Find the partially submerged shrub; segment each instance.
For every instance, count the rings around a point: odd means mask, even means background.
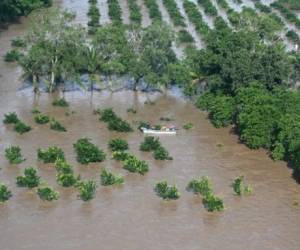
[[[91,143],[89,138],[82,138],[78,140],[77,141],[73,146],[77,155],[77,161],[82,164],[87,164],[93,162],[101,162],[105,160],[106,156],[104,152],[98,147],[92,143]]]
[[[154,189],[157,195],[162,198],[168,200],[174,199],[173,200],[180,198],[180,194],[176,186],[174,185],[175,186],[167,185],[169,184],[165,181],[161,181],[156,184]]]
[[[246,185],[245,187],[244,180],[244,176],[238,176],[234,181],[232,185],[233,189],[235,193],[235,194],[240,196],[244,194],[251,194],[252,192],[253,191],[251,186],[250,185]]]
[[[169,154],[169,152],[163,147],[162,146],[158,147],[158,148],[154,150],[153,155],[156,160],[173,160],[173,159]]]
[[[133,130],[129,123],[123,120],[115,114],[115,112],[111,109],[113,108],[107,108],[102,110],[98,110],[95,112],[100,114],[100,120],[108,123],[108,129],[120,132],[132,132]]]
[[[11,112],[9,113],[4,115],[5,119],[4,117],[3,123],[6,124],[15,124],[20,121],[19,120],[19,119],[16,113],[15,112]]]
[[[48,116],[44,114],[38,113],[40,114],[37,114],[34,118],[35,122],[39,124],[45,124],[49,122],[50,120],[49,116]]]
[[[54,146],[52,146],[45,150],[39,148],[37,152],[38,160],[43,161],[43,163],[54,163],[59,159],[65,159],[63,150],[61,148]]]
[[[26,47],[26,41],[20,37],[17,37],[11,40],[11,46],[16,47]]]
[[[24,175],[22,176],[18,176],[17,178],[17,182],[16,182],[19,187],[24,187],[33,188],[38,186],[40,182],[40,178],[41,177],[37,176],[37,171],[35,168],[31,167],[30,168],[26,168],[24,171]]]
[[[50,129],[61,132],[66,132],[67,130],[61,123],[54,119],[52,119],[50,123]]]
[[[150,151],[155,150],[161,146],[159,139],[160,138],[156,138],[152,136],[146,136],[140,146],[140,150],[143,151]]]
[[[109,122],[111,120],[115,119],[117,116],[113,110],[112,108],[108,108],[101,110],[99,109],[94,112],[100,115],[100,120],[105,122]]]
[[[149,169],[148,164],[144,161],[142,161],[138,159],[134,156],[129,156],[124,162],[124,166],[122,167],[130,172],[138,173],[142,175],[143,175],[150,170]]]
[[[64,107],[68,107],[69,105],[69,103],[63,98],[59,98],[61,99],[57,99],[52,102],[52,105],[55,106]]]
[[[2,203],[8,200],[12,197],[12,193],[11,192],[7,187],[5,184],[1,183],[0,184],[0,203]]]
[[[59,197],[59,192],[56,191],[51,187],[45,184],[42,184],[44,185],[38,187],[37,192],[38,196],[44,201],[50,201],[57,200]]]
[[[128,144],[126,140],[119,138],[114,139],[110,140],[108,144],[110,149],[113,151],[123,151],[129,149]]]
[[[137,112],[137,110],[133,108],[129,108],[128,107],[127,112],[130,113],[136,114]]]
[[[12,164],[18,164],[24,161],[25,161],[21,153],[21,148],[18,146],[11,146],[5,149],[5,156],[9,161]]]
[[[55,166],[57,171],[56,179],[59,185],[66,187],[74,186],[79,180],[80,182],[80,176],[75,177],[74,172],[71,165],[68,164],[65,160],[59,159],[55,162]]]
[[[22,134],[30,131],[32,128],[28,125],[21,121],[19,121],[15,124],[14,129],[14,130],[20,134]]]
[[[184,129],[189,130],[193,128],[195,126],[193,124],[189,122],[189,123],[184,124],[183,127]]]
[[[114,151],[112,155],[112,158],[118,161],[124,161],[130,157],[130,154],[126,152],[122,151]]]
[[[22,57],[22,53],[15,49],[13,49],[9,51],[4,55],[4,60],[7,62],[13,62],[17,61]]]
[[[34,107],[31,111],[32,114],[38,114],[42,112],[36,107]]]
[[[224,204],[222,199],[212,194],[208,195],[203,198],[203,203],[205,207],[209,212],[220,211],[224,210]]]
[[[213,192],[211,180],[206,176],[204,176],[200,178],[202,179],[195,179],[189,182],[188,186],[187,187],[188,190],[191,191],[196,194],[200,194],[204,196],[207,196],[212,194]]]
[[[93,199],[95,195],[96,189],[97,186],[95,181],[91,180],[87,181],[84,181],[78,182],[77,186],[79,193],[79,195],[78,195],[83,201],[87,201]]]
[[[124,183],[124,179],[121,175],[117,175],[106,170],[103,170],[101,173],[101,184],[104,186],[112,185],[116,184],[120,184]]]

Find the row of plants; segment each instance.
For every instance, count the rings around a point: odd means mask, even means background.
[[[119,0],[107,0],[108,8],[108,13],[110,17],[110,18],[114,24],[122,24],[122,10],[118,1]]]
[[[14,129],[17,133],[22,134],[23,134],[30,131],[32,128],[28,125],[24,123],[24,122],[20,120],[15,112],[11,112],[4,115],[5,117],[3,121],[4,124],[12,124],[14,125]]]
[[[46,124],[50,122],[50,129],[61,132],[66,132],[67,130],[63,125],[54,118],[51,118],[47,115],[40,113],[39,113],[34,116],[34,118],[35,122],[39,124]]]
[[[300,38],[298,34],[299,33],[297,33],[293,30],[289,30],[286,34],[286,36],[289,40],[295,44],[298,44],[296,45],[300,46]]]
[[[145,140],[140,144],[140,150],[143,151],[148,152],[153,151],[153,155],[156,160],[173,160],[173,159],[169,154],[169,153],[161,144],[159,140],[159,138],[156,138],[152,136],[147,136],[143,139]]]
[[[297,16],[297,15],[287,8],[279,1],[274,1],[270,6],[276,9],[290,22],[294,24],[298,28],[300,28],[300,21]]]
[[[99,110],[97,112],[100,116],[100,121],[103,121],[107,123],[108,125],[108,129],[111,130],[121,132],[132,132],[133,130],[130,124],[119,117],[116,114],[113,110],[112,108],[105,108],[107,109]]]
[[[156,0],[144,0],[144,2],[149,11],[149,15],[152,20],[157,21],[162,21],[162,16],[160,11],[159,8],[158,3],[157,5]]]
[[[89,18],[88,25],[90,34],[91,33],[95,33],[95,31],[100,25],[100,14],[99,10],[97,6],[97,0],[89,0],[89,5],[90,3],[89,9],[87,15]]]
[[[188,18],[195,26],[196,31],[205,38],[208,34],[210,31],[210,29],[205,21],[204,21],[202,16],[198,9],[196,4],[190,1],[186,0],[184,0],[183,5]]]
[[[175,26],[178,26],[185,27],[186,25],[184,21],[184,17],[181,14],[178,8],[175,0],[163,0],[163,3],[167,10]]]
[[[212,4],[211,0],[198,0],[198,4],[202,6],[204,8],[204,12],[209,15],[214,17],[218,15],[218,13],[216,7]]]
[[[136,0],[126,0],[128,1],[128,5],[130,12],[130,19],[132,23],[139,25],[141,25],[142,19],[141,10]]]
[[[177,36],[179,42],[185,44],[189,44],[194,42],[194,39],[190,33],[185,29],[182,29],[178,31]]]

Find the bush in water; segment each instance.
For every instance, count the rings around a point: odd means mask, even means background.
[[[130,157],[131,155],[129,153],[122,151],[114,151],[112,155],[112,158],[118,161],[124,161]]]
[[[41,177],[37,176],[37,171],[35,168],[31,167],[24,169],[24,175],[22,176],[18,176],[16,182],[19,187],[25,187],[32,188],[37,187],[40,183],[40,178]]]
[[[144,161],[139,160],[134,156],[129,156],[124,162],[124,166],[122,167],[130,172],[138,173],[142,175],[149,171],[149,167],[147,163]]]
[[[179,198],[180,198],[180,194],[176,186],[175,185],[173,186],[167,185],[169,184],[165,181],[161,181],[156,184],[154,189],[157,195],[162,198],[167,200],[171,200],[171,199],[175,200]]]
[[[51,187],[45,184],[42,184],[44,185],[38,187],[37,192],[38,196],[44,201],[50,201],[57,200],[59,197],[59,192],[56,191]]]
[[[54,146],[52,146],[45,150],[39,148],[37,152],[38,160],[43,161],[43,163],[54,163],[59,159],[65,159],[63,150],[61,148]]]
[[[110,140],[108,144],[110,149],[113,151],[123,151],[128,149],[129,148],[128,144],[126,140],[119,138],[114,139]]]
[[[52,102],[52,105],[55,106],[64,107],[68,107],[69,105],[69,103],[63,98],[59,98],[61,99],[57,99]]]
[[[11,146],[5,149],[5,156],[9,161],[12,164],[18,164],[26,160],[22,157],[21,150],[22,149],[18,146]]]
[[[22,134],[30,131],[32,128],[28,125],[21,121],[19,121],[15,124],[14,129],[14,130],[20,134]]]
[[[93,198],[94,198],[97,186],[95,181],[91,180],[87,180],[89,181],[81,181],[76,184],[77,187],[79,192],[79,196],[83,201],[87,201],[92,199]]]
[[[106,170],[103,170],[101,173],[101,184],[104,186],[112,185],[116,184],[120,184],[124,183],[124,179],[121,175],[117,175]]]
[[[224,206],[223,201],[221,198],[214,196],[216,195],[211,194],[206,196],[203,199],[203,203],[205,207],[209,212],[220,211],[224,210]]]
[[[101,162],[105,160],[106,156],[104,152],[98,147],[92,143],[91,143],[89,138],[82,138],[78,140],[77,141],[73,146],[77,155],[77,161],[82,164],[87,164],[93,162]]]
[[[44,114],[37,114],[34,118],[35,122],[39,124],[45,124],[49,122],[50,120],[49,116],[48,116]]]
[[[19,120],[19,119],[16,113],[15,112],[11,112],[9,113],[4,115],[5,119],[4,117],[3,123],[6,124],[15,124],[20,121]]]
[[[2,203],[8,200],[12,197],[12,193],[11,192],[7,187],[5,184],[1,183],[0,184],[0,203]]]
[[[252,187],[249,185],[245,186],[244,183],[244,176],[238,176],[234,181],[232,185],[233,189],[235,193],[235,194],[240,196],[244,194],[251,194],[252,192]]]
[[[8,51],[4,56],[4,60],[7,62],[12,62],[19,61],[23,54],[17,50],[15,49]]]
[[[54,119],[52,119],[50,123],[50,129],[61,132],[66,132],[67,130],[61,123]]]
[[[80,176],[75,177],[74,172],[71,165],[68,164],[65,160],[59,159],[55,162],[55,167],[58,173],[57,172],[56,179],[58,184],[64,187],[68,187],[73,186],[79,181],[80,181]]]
[[[187,187],[188,190],[193,192],[196,194],[200,194],[204,196],[207,196],[212,194],[213,192],[211,180],[206,176],[204,176],[200,178],[202,179],[195,179],[189,182],[188,186]]]
[[[158,147],[158,148],[154,150],[153,155],[156,160],[173,160],[173,159],[169,154],[169,152],[163,147],[162,146]]]
[[[151,151],[155,150],[161,146],[159,139],[160,138],[156,138],[152,136],[146,136],[140,146],[140,150],[143,151]]]

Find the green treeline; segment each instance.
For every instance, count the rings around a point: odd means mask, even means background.
[[[50,7],[52,4],[52,0],[1,0],[0,3],[0,26],[9,22],[12,22],[17,20],[20,16],[27,15],[33,10],[38,8],[45,7]]]

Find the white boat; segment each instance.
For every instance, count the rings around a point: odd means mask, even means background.
[[[149,128],[141,127],[141,131],[145,134],[152,134],[165,135],[163,134],[170,135],[176,135],[176,129],[171,129],[167,128],[163,130],[157,130]]]

